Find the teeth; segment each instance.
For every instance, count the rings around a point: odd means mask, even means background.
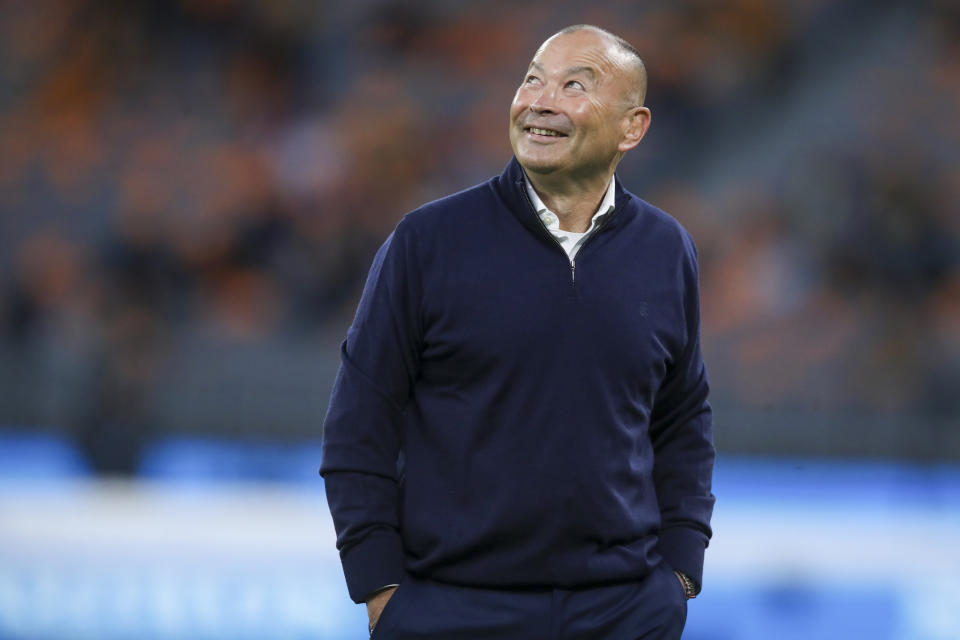
[[[530,129],[531,132],[539,135],[552,136],[558,137],[562,134],[550,130],[532,127]]]

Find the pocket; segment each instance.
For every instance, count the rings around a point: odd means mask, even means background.
[[[684,585],[673,569],[667,566],[671,583],[674,587],[680,598],[683,603],[686,603],[687,599],[686,594],[686,590]]]
[[[370,635],[371,640],[378,638],[381,631],[385,628],[392,626],[393,622],[394,612],[398,609],[399,603],[398,597],[402,591],[406,591],[405,586],[405,581],[401,581],[399,585],[394,590],[384,607]]]
[[[667,574],[671,587],[679,600],[678,606],[680,607],[682,624],[685,624],[688,600],[686,596],[686,590],[684,585],[671,567],[665,561],[663,565],[666,569]]]

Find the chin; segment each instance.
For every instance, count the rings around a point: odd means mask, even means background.
[[[541,174],[549,174],[559,169],[561,164],[556,158],[543,157],[537,154],[524,153],[515,150],[515,155],[519,163],[526,171]]]

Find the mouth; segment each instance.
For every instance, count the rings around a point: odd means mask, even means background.
[[[547,128],[529,126],[524,128],[525,132],[536,138],[564,138],[569,136],[567,134],[559,131]]]

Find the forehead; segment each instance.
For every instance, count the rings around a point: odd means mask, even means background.
[[[628,63],[626,57],[611,39],[602,34],[589,30],[582,30],[568,34],[558,34],[545,41],[537,51],[530,64],[550,70],[563,71],[569,69],[581,69],[585,68],[594,70],[600,75],[606,75],[624,71]]]

